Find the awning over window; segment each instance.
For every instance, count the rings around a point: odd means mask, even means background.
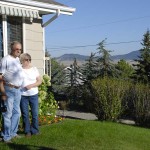
[[[8,6],[0,5],[0,14],[2,15],[15,16],[22,17],[35,18],[39,18],[39,14],[38,11],[29,9],[21,8],[14,7]]]

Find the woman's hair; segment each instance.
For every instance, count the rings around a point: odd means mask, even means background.
[[[31,55],[27,53],[22,53],[20,56],[20,60],[21,64],[25,59],[29,59],[27,60],[31,61]]]

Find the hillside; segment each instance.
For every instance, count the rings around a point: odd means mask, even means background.
[[[133,60],[137,59],[140,54],[140,52],[138,49],[137,51],[133,51],[129,53],[122,55],[116,55],[111,57],[113,61],[114,60],[118,60],[123,59],[127,61],[129,60]]]
[[[61,56],[56,58],[58,61],[67,61],[65,60],[71,61],[75,59],[75,58],[79,61],[84,61],[90,57],[88,56],[86,56],[78,54],[65,54]]]
[[[85,60],[89,58],[89,56],[86,56],[78,54],[65,54],[61,56],[56,58],[56,60],[60,63],[65,65],[66,66],[71,66],[69,65],[73,63],[75,58],[76,58],[77,62],[79,66],[85,63]]]
[[[56,57],[56,60],[60,63],[65,65],[66,66],[70,66],[70,64],[72,64],[75,58],[76,58],[78,65],[81,65],[86,62],[84,61],[86,60],[90,57],[88,56],[77,54],[65,54],[59,57]],[[129,53],[122,55],[117,55],[111,56],[111,59],[115,62],[120,61],[118,60],[123,59],[130,63],[133,63],[135,59],[138,59],[138,57],[140,54],[139,50],[135,51],[133,51]]]

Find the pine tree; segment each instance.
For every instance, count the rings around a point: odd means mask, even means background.
[[[87,63],[83,64],[82,70],[83,76],[84,74],[85,81],[89,81],[97,77],[96,70],[96,64],[95,60],[96,62],[95,54],[91,53],[90,57],[88,58],[90,59],[85,60],[86,62]]]
[[[56,58],[52,58],[51,61],[51,77],[52,91],[57,94],[59,95],[60,93],[64,93],[65,88],[64,81],[65,76],[63,70],[64,70],[64,66],[59,63],[54,59]]]
[[[119,71],[118,76],[118,78],[125,79],[130,79],[134,72],[133,66],[132,66],[127,62],[124,60],[122,59],[119,61],[118,62],[115,66],[118,71]]]
[[[82,92],[80,87],[83,83],[83,76],[81,72],[80,71],[80,67],[78,66],[76,58],[75,57],[73,64],[66,68],[67,73],[66,71],[65,75],[66,73],[66,78],[65,76],[67,87],[68,87],[66,91],[66,94],[70,100],[70,102],[75,104],[79,103],[80,99],[79,97],[81,97]]]
[[[103,77],[106,76],[115,76],[116,72],[115,69],[116,71],[114,64],[113,64],[111,59],[110,56],[111,58],[110,52],[113,52],[109,50],[106,50],[104,45],[106,40],[106,39],[104,40],[97,45],[100,46],[96,49],[99,51],[97,53],[101,56],[97,59],[97,63],[98,69],[97,68],[98,75]]]
[[[144,37],[141,44],[143,47],[144,48],[140,49],[140,54],[139,59],[135,60],[137,63],[137,64],[133,66],[136,66],[135,73],[135,74],[134,78],[139,81],[141,82],[148,83],[150,82],[150,32],[148,29],[147,32],[143,35]]]

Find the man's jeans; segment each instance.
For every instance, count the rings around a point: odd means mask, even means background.
[[[6,86],[5,87],[5,91],[7,96],[7,100],[4,102],[7,107],[7,111],[3,113],[2,114],[3,119],[2,126],[1,136],[3,136],[3,140],[6,141],[10,140],[13,137],[17,135],[18,127],[20,119],[21,114],[20,107],[21,94],[20,89],[10,88],[12,87]]]
[[[30,96],[22,96],[21,99],[21,109],[23,120],[24,130],[25,134],[31,133],[32,134],[37,134],[39,132],[38,117],[38,94]],[[30,120],[29,105],[31,109],[31,115],[32,121],[31,119],[31,123],[30,125]]]

